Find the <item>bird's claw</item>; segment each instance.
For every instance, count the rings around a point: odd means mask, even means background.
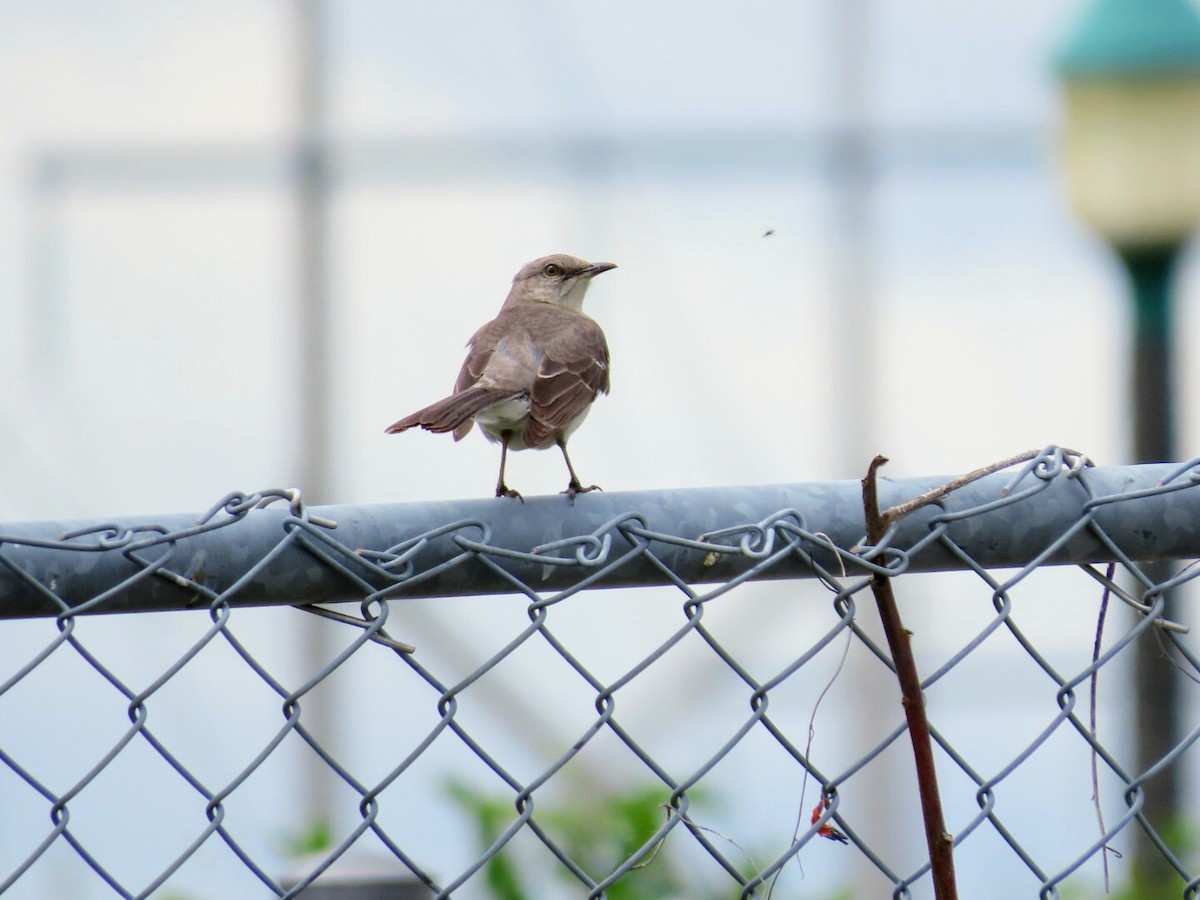
[[[505,484],[501,483],[497,485],[495,494],[497,498],[505,497],[517,499],[523,503],[525,502],[521,494],[517,491],[508,487]]]
[[[601,487],[595,484],[585,487],[576,481],[572,481],[568,485],[567,489],[561,493],[567,495],[572,502],[575,498],[579,494],[595,491],[604,491]]]

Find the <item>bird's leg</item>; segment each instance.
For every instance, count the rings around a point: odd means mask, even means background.
[[[522,501],[523,504],[523,499],[520,493],[508,487],[505,483],[504,477],[508,448],[508,444],[512,434],[511,430],[503,430],[501,434],[502,451],[498,481],[496,487],[496,497],[512,497]]]
[[[582,486],[574,469],[568,455],[565,440],[559,436],[555,441],[562,452],[570,476],[570,480],[567,488],[563,493],[567,494],[572,501],[577,494],[591,492],[591,491],[602,490],[599,486],[594,484],[586,487]]]

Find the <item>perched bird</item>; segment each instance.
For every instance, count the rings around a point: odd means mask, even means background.
[[[461,440],[476,422],[487,438],[502,445],[496,497],[522,497],[505,483],[505,467],[508,450],[560,448],[569,471],[568,496],[599,489],[596,485],[582,486],[567,453],[567,440],[582,423],[597,395],[609,391],[609,351],[603,331],[581,308],[592,277],[616,267],[613,263],[590,263],[569,255],[557,254],[532,261],[521,268],[497,317],[476,331],[468,343],[468,352],[451,395],[396,422],[385,430],[394,434],[418,426],[435,433],[453,432],[454,440]]]

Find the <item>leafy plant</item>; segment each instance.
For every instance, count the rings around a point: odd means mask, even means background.
[[[538,803],[534,818],[580,867],[595,877],[603,877],[632,856],[648,841],[665,820],[663,786],[651,785],[601,797],[577,795],[554,806]],[[605,890],[610,900],[644,900],[682,896],[699,896],[694,885],[687,887],[680,868],[672,863],[666,848],[661,846],[647,853],[635,868]],[[480,850],[490,847],[517,816],[511,798],[487,796],[456,780],[447,785],[447,794],[471,816]],[[485,864],[484,879],[495,900],[526,900],[531,894],[512,854],[501,851]],[[556,864],[553,871],[578,887],[579,883],[566,868]]]

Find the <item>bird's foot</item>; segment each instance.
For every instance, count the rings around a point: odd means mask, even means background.
[[[517,491],[510,488],[502,482],[497,484],[495,495],[498,498],[505,497],[517,499],[523,503],[524,501],[522,495]]]
[[[567,489],[561,493],[567,495],[572,502],[575,498],[579,494],[604,490],[599,486],[594,484],[589,486],[584,487],[576,480],[572,480],[568,485]]]

